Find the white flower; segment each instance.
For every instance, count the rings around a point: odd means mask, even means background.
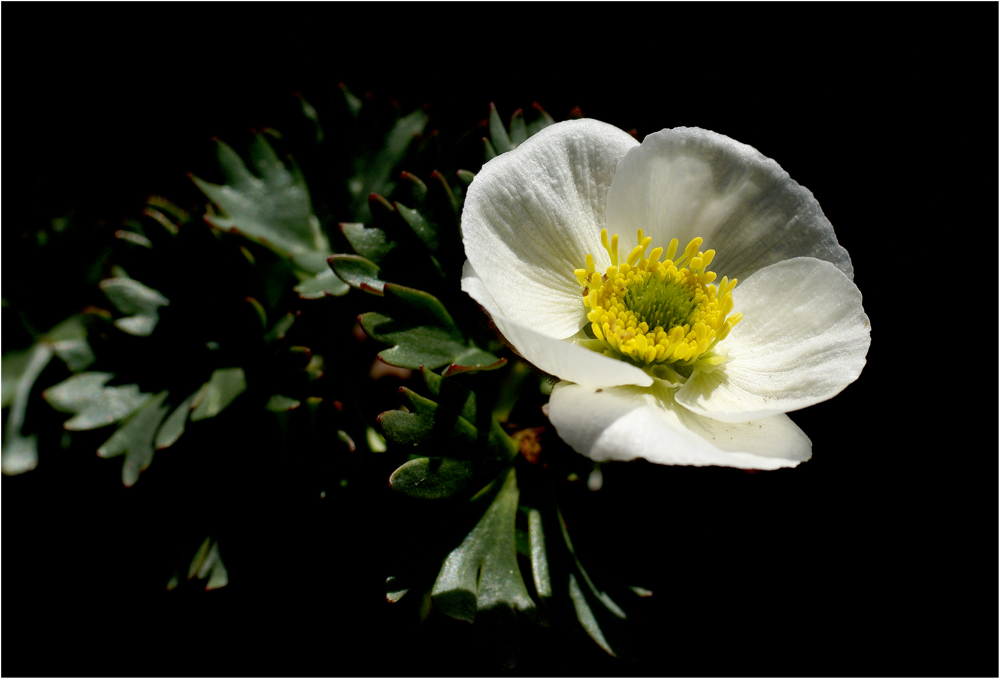
[[[644,458],[660,464],[715,465],[763,469],[793,466],[811,457],[811,440],[784,414],[833,397],[860,375],[870,342],[870,330],[849,257],[812,194],[757,150],[711,131],[679,127],[648,135],[641,145],[623,131],[598,121],[580,120],[554,124],[484,166],[469,188],[461,221],[467,260],[461,287],[488,311],[503,336],[526,360],[562,380],[553,388],[548,414],[559,435],[579,452],[595,460]]]

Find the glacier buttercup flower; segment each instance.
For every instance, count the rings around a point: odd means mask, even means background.
[[[716,133],[695,128],[674,128],[651,134],[640,144],[618,128],[591,119],[554,124],[486,164],[470,186],[461,220],[467,260],[461,287],[488,311],[502,335],[526,360],[562,380],[552,390],[548,414],[559,435],[577,451],[596,460],[644,458],[656,463],[770,469],[797,465],[811,456],[811,440],[784,414],[833,397],[860,375],[870,342],[870,330],[849,257],[812,194],[755,149]]]

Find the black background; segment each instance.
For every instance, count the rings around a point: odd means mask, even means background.
[[[3,280],[60,274],[18,268],[19,225],[70,210],[114,224],[140,211],[146,195],[191,196],[187,173],[210,164],[213,134],[228,140],[272,123],[293,105],[296,91],[317,102],[334,94],[338,82],[410,108],[428,105],[432,127],[464,131],[485,117],[491,100],[505,117],[537,100],[558,120],[572,109],[644,135],[665,127],[702,126],[754,146],[814,193],[851,256],[873,330],[868,363],[860,379],[831,401],[792,415],[813,441],[814,458],[796,469],[750,475],[737,470],[676,468],[649,474],[641,463],[605,469],[605,486],[588,519],[597,537],[580,549],[623,554],[622,572],[656,592],[644,614],[646,659],[634,665],[610,660],[579,631],[523,629],[520,674],[811,675],[997,675],[997,466],[995,430],[995,299],[997,67],[996,5],[439,5],[5,5],[3,86],[4,179]],[[314,675],[482,674],[465,625],[437,619],[422,627],[383,600],[381,586],[396,533],[409,531],[405,511],[388,498],[385,469],[372,466],[368,500],[304,507],[295,526],[261,522],[262,543],[282,542],[302,565],[279,572],[230,571],[230,586],[212,593],[162,591],[158,546],[169,526],[152,499],[120,487],[116,463],[100,485],[81,486],[67,467],[46,466],[44,450],[38,471],[3,481],[3,675]]]

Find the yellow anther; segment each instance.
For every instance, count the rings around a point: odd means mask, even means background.
[[[634,265],[638,261],[642,254],[645,248],[641,245],[634,247],[628,256],[626,261],[630,266]]]
[[[678,239],[674,238],[670,242],[666,251],[665,260],[669,261],[673,259],[676,253],[679,243]]]
[[[606,355],[629,360],[641,366],[666,363],[690,366],[694,364],[711,367],[721,362],[711,350],[743,318],[739,313],[727,318],[733,307],[732,291],[737,281],[723,277],[718,286],[710,285],[716,278],[716,274],[705,269],[714,259],[715,251],[699,252],[703,238],[692,238],[677,261],[678,240],[673,238],[666,251],[661,246],[651,250],[649,260],[643,257],[653,240],[637,229],[637,244],[623,262],[618,259],[618,234],[609,237],[606,228],[601,233],[601,242],[610,255],[611,264],[603,275],[597,272],[592,255],[587,254],[587,268],[574,271],[583,291],[584,311],[594,337],[604,345]]]

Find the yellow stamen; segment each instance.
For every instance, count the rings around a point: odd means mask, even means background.
[[[583,302],[593,335],[604,344],[607,355],[626,359],[641,366],[668,363],[691,365],[697,362],[709,369],[724,362],[725,358],[710,352],[716,343],[725,338],[742,317],[738,312],[729,316],[733,308],[732,293],[737,281],[723,277],[717,286],[712,284],[717,274],[706,269],[716,255],[715,250],[699,251],[704,239],[699,237],[691,240],[676,261],[679,241],[673,238],[665,250],[661,246],[652,250],[648,259],[642,257],[653,240],[637,230],[637,246],[630,251],[624,262],[619,261],[617,233],[610,238],[605,228],[601,233],[601,243],[610,255],[611,264],[604,275],[598,273],[591,254],[586,257],[587,268],[573,271],[583,290]]]

